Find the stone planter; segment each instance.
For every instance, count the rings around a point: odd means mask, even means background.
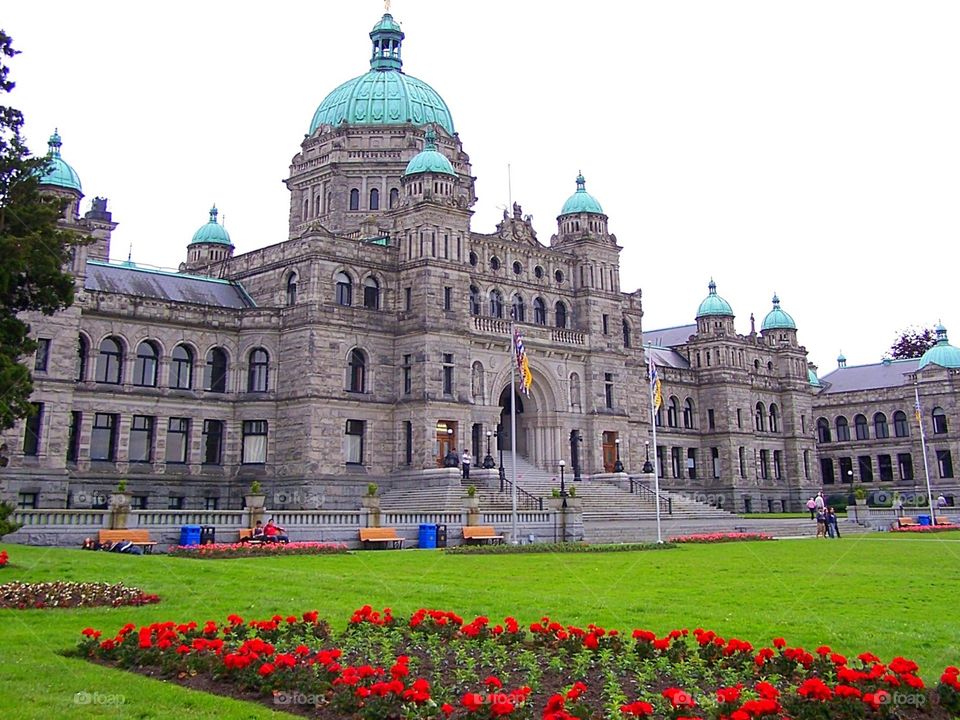
[[[380,496],[375,496],[365,495],[361,497],[361,504],[363,508],[373,511],[380,511]]]
[[[111,529],[127,529],[130,510],[130,495],[124,492],[116,492],[110,495],[108,507],[110,512],[109,521]]]
[[[256,510],[264,510],[266,495],[262,494],[248,494],[244,496],[244,504],[247,509]]]

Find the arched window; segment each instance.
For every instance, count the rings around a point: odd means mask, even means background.
[[[177,345],[172,352],[170,369],[169,384],[171,388],[182,389],[188,389],[192,388],[193,359],[193,353],[189,348],[183,345]]]
[[[77,353],[75,371],[75,381],[82,382],[86,380],[87,370],[87,359],[89,352],[89,345],[87,339],[82,335],[78,335]]]
[[[944,434],[948,432],[947,418],[944,410],[940,407],[935,407],[932,412],[933,428],[935,434]]]
[[[378,281],[372,276],[365,278],[363,285],[364,287],[364,307],[368,309],[379,309],[380,295],[380,287]]]
[[[518,322],[525,322],[525,306],[522,298],[519,294],[513,296],[512,303],[512,315],[514,320]]]
[[[848,421],[844,416],[837,417],[835,422],[836,428],[837,441],[841,442],[850,440],[850,435]]]
[[[755,421],[755,429],[758,431],[764,431],[766,428],[766,412],[763,403],[759,402],[756,404]]]
[[[886,415],[881,412],[874,415],[874,430],[875,438],[880,439],[884,439],[889,437],[889,432]]]
[[[555,323],[557,328],[567,328],[567,310],[566,306],[562,301],[558,301],[555,306]]]
[[[622,325],[623,339],[623,343],[625,348],[631,348],[631,331],[629,323],[625,320],[623,320]]]
[[[667,421],[668,427],[674,428],[678,427],[679,401],[675,396],[671,396],[669,402],[667,417]]]
[[[369,195],[369,210],[379,210],[379,190],[375,188],[370,190]]]
[[[291,272],[288,278],[286,290],[286,303],[289,307],[295,305],[297,301],[297,288],[298,278],[296,272]]]
[[[688,398],[685,401],[683,411],[683,427],[686,429],[693,429],[694,425],[694,409],[692,399]]]
[[[490,307],[490,316],[497,318],[503,318],[503,297],[499,290],[492,290],[489,295]]]
[[[157,385],[157,376],[159,352],[155,344],[149,341],[143,341],[138,345],[134,373],[134,384],[139,386],[154,387]]]
[[[256,348],[250,352],[249,357],[248,380],[248,392],[267,392],[269,388],[269,356],[266,350],[262,348]]]
[[[108,337],[101,342],[96,369],[96,383],[120,384],[122,380],[122,370],[123,358],[122,345],[117,338]]]
[[[855,416],[855,434],[857,440],[864,440],[869,439],[869,433],[867,419],[862,413]]]
[[[208,351],[204,376],[204,389],[210,392],[221,393],[225,393],[227,389],[227,370],[228,364],[226,352],[217,346]]]
[[[348,391],[356,393],[364,393],[366,390],[366,358],[364,352],[358,349],[353,349],[350,354],[349,363]]]
[[[571,408],[578,412],[581,408],[581,383],[579,373],[572,373],[570,377],[570,400]]]
[[[392,209],[398,207],[399,203],[399,190],[396,188],[391,188],[389,195],[389,208]]]
[[[469,293],[470,314],[474,316],[480,315],[482,311],[481,308],[481,301],[480,290],[475,286],[470,286]]]
[[[780,432],[779,421],[779,413],[776,404],[771,404],[769,408],[769,414],[770,432]]]
[[[352,306],[352,282],[350,276],[341,271],[335,276],[336,290],[336,304],[343,306]]]
[[[533,301],[534,322],[539,325],[546,325],[546,314],[545,303],[543,299],[538,297]]]
[[[829,443],[832,441],[831,434],[830,425],[826,418],[819,418],[817,422],[817,426],[818,442],[823,443]]]
[[[908,437],[909,433],[906,413],[902,411],[896,411],[893,415],[895,436],[900,438],[904,437]]]
[[[358,189],[354,188],[350,190],[349,203],[349,210],[359,210],[359,200],[360,194]]]

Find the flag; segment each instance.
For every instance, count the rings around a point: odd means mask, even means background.
[[[514,348],[517,366],[520,377],[521,390],[525,395],[529,396],[533,380],[519,328],[514,328]]]
[[[662,404],[662,391],[661,382],[653,359],[650,357],[648,361],[648,368],[652,397],[655,410],[659,410]]]
[[[917,398],[915,405],[915,417],[917,421],[918,425],[922,425],[922,416],[919,399]]]

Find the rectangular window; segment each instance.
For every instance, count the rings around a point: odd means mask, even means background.
[[[804,450],[803,454],[803,458],[804,478],[808,480],[810,479],[810,450]]]
[[[936,454],[940,478],[953,478],[954,476],[952,464],[951,450],[937,450]]]
[[[840,483],[852,483],[853,479],[853,469],[852,458],[848,457],[840,457],[838,463],[839,461]]]
[[[113,414],[96,413],[91,435],[90,454],[90,460],[115,461],[116,441],[116,433],[119,415]]]
[[[715,447],[711,447],[711,455],[713,471],[713,478],[720,478],[720,471],[721,469],[719,453],[719,449]]]
[[[266,462],[268,423],[264,420],[243,421],[242,428],[242,451],[241,464],[262,464]]]
[[[403,381],[403,394],[410,395],[412,391],[412,371],[411,360],[412,356],[406,353],[403,357],[402,375]]]
[[[223,422],[218,420],[204,420],[202,441],[203,449],[203,463],[211,465],[220,465],[222,461],[223,433]]]
[[[605,404],[607,409],[613,409],[614,405],[613,388],[613,373],[604,373]]]
[[[182,510],[184,507],[184,496],[168,496],[168,510]]]
[[[687,459],[686,461],[688,474],[689,478],[694,479],[696,478],[696,448],[689,448],[687,452]]]
[[[148,463],[152,461],[152,456],[154,432],[154,418],[150,416],[133,415],[129,439],[128,454],[128,460],[133,463]]]
[[[778,480],[782,478],[782,452],[779,450],[774,450],[773,455],[774,478]]]
[[[746,478],[745,465],[745,448],[741,446],[738,450],[739,473],[741,478]]]
[[[20,492],[18,495],[18,501],[17,505],[19,509],[36,509],[38,501],[38,493],[26,492]]]
[[[821,466],[822,484],[835,484],[834,464],[832,458],[821,458]]]
[[[43,403],[31,403],[31,411],[25,422],[25,427],[23,449],[24,456],[37,456],[39,453],[42,428],[44,406]]]
[[[443,296],[443,309],[446,311],[452,311],[452,287],[444,287]]]
[[[47,372],[48,368],[51,340],[46,338],[38,338],[37,343],[37,347],[35,355],[35,361],[34,370],[37,372]]]
[[[737,425],[738,429],[742,429],[742,413],[741,409],[737,409],[736,412],[737,421]]]
[[[912,456],[910,453],[901,453],[897,455],[899,473],[902,480],[911,481],[914,479]]]
[[[657,466],[657,470],[658,476],[662,478],[665,477],[665,448],[662,446],[657,446],[656,450]]]
[[[133,495],[130,500],[130,506],[132,510],[143,510],[147,509],[147,495]]]
[[[605,335],[609,334],[609,316],[606,314],[602,314],[602,333]]]
[[[672,472],[674,478],[682,478],[681,457],[681,448],[677,447],[672,447],[671,450]]]
[[[861,482],[873,482],[873,477],[872,458],[869,456],[858,456],[858,465],[859,477]]]
[[[347,420],[345,434],[345,455],[347,464],[351,464],[362,465],[364,460],[364,446],[365,422],[360,420]]]
[[[80,434],[82,423],[82,412],[72,410],[68,435],[68,442],[66,458],[67,462],[76,462],[79,456]]]
[[[806,434],[806,428],[805,415],[801,414],[801,430],[803,434]]]
[[[189,418],[169,418],[165,457],[165,462],[170,463],[186,463],[188,454],[190,422]]]
[[[215,497],[206,497],[204,501],[204,509],[208,511],[213,511],[219,509],[219,498]]]
[[[708,429],[713,430],[715,429],[715,414],[714,409],[707,409],[708,417]]]
[[[443,395],[452,395],[454,390],[454,377],[453,354],[445,353],[442,356],[443,365],[442,370],[443,391]]]
[[[405,450],[404,455],[405,464],[409,466],[413,464],[413,437],[412,422],[406,420],[404,424]]]
[[[759,466],[758,471],[760,479],[767,479],[769,475],[769,450],[761,449],[759,455]]]
[[[892,457],[888,454],[883,454],[878,456],[878,461],[880,481],[885,482],[892,481],[893,479]]]
[[[407,286],[404,290],[404,310],[409,313],[412,309],[412,288]]]

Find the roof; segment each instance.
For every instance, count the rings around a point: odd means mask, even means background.
[[[899,360],[890,360],[875,364],[858,366],[838,368],[819,379],[825,388],[824,392],[830,394],[875,389],[898,387],[904,385],[904,375],[915,372],[919,364],[919,358]]]
[[[598,201],[585,190],[585,180],[582,174],[578,174],[576,180],[577,188],[574,194],[567,199],[562,208],[560,215],[576,214],[581,213],[603,214],[602,208]]]
[[[86,290],[91,291],[128,295],[165,301],[187,303],[231,309],[241,309],[257,306],[240,284],[225,280],[188,275],[173,272],[136,267],[131,264],[112,264],[91,260],[87,264]]]
[[[684,369],[689,369],[690,365],[687,359],[682,355],[676,351],[668,348],[653,347],[644,345],[644,350],[648,360],[652,358],[657,367],[664,367]]]
[[[656,347],[672,347],[686,344],[691,336],[697,332],[697,325],[693,324],[680,326],[656,330],[643,330],[643,342],[645,347],[653,346]]]

